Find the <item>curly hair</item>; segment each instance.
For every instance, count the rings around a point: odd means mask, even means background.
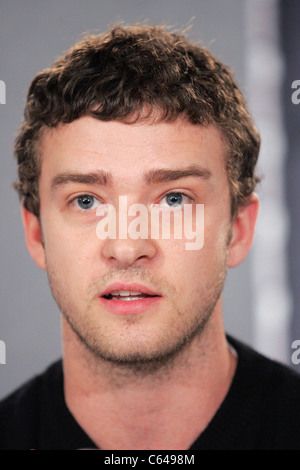
[[[184,35],[172,32],[161,26],[137,25],[125,27],[117,25],[105,34],[88,36],[71,48],[49,68],[40,72],[32,81],[28,91],[23,123],[20,128],[15,143],[14,151],[17,159],[19,180],[15,185],[26,209],[39,216],[39,189],[40,161],[38,145],[44,129],[71,122],[83,116],[91,116],[102,121],[119,120],[130,123],[156,115],[158,120],[173,121],[179,116],[184,116],[193,124],[205,125],[213,124],[222,131],[227,143],[226,166],[231,196],[231,214],[235,214],[240,205],[246,205],[258,181],[255,170],[260,144],[259,134],[248,111],[245,101],[231,70],[204,48],[187,40]]]

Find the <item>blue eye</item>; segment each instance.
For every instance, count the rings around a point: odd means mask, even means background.
[[[81,209],[86,210],[92,209],[94,205],[95,201],[95,198],[92,196],[88,195],[84,195],[77,198],[78,205]]]
[[[170,192],[163,197],[160,202],[159,205],[166,208],[170,208],[174,209],[178,208],[182,208],[185,204],[189,204],[193,202],[193,198],[181,192]]]
[[[169,206],[173,207],[177,207],[181,205],[182,205],[183,199],[183,195],[180,193],[168,193],[170,194],[166,195],[166,201]]]

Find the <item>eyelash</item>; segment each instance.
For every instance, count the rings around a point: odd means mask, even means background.
[[[168,197],[168,196],[173,194],[180,195],[187,198],[192,202],[194,202],[194,199],[189,195],[181,191],[175,191],[177,190],[173,191],[175,190],[171,191],[167,193],[160,198],[160,201],[165,198]]]
[[[191,196],[181,191],[172,190],[160,197],[159,201],[161,202],[164,198],[168,197],[168,196],[173,194],[180,195],[187,198],[192,202],[194,202],[194,198]],[[100,203],[102,202],[95,196],[91,194],[87,193],[83,193],[71,199],[68,203],[68,205],[72,205],[73,204],[81,198],[85,197],[89,197],[92,198]],[[87,212],[87,214],[90,210],[94,210],[93,208],[91,209],[82,210],[79,212]]]
[[[87,193],[83,193],[79,195],[78,195],[70,200],[68,203],[68,205],[72,206],[73,204],[74,206],[77,201],[77,205],[79,199],[85,197],[89,198],[93,198],[94,201],[98,201],[101,205],[101,200],[97,198],[97,197],[92,194]],[[82,208],[81,212],[87,212],[87,213],[95,209],[89,209],[83,210]],[[78,205],[77,206],[76,208],[79,209]]]

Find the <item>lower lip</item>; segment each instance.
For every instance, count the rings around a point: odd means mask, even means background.
[[[100,297],[100,301],[104,307],[113,313],[121,315],[139,314],[144,312],[159,302],[162,298],[160,295],[155,297],[147,297],[142,299],[129,301],[116,300],[112,299],[107,299],[103,297]]]

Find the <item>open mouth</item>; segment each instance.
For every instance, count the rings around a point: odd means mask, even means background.
[[[164,297],[145,286],[139,284],[133,283],[130,285],[125,285],[119,282],[115,282],[115,283],[106,288],[106,290],[102,292],[99,299],[104,308],[116,314],[130,314],[128,315],[136,314],[140,314],[154,308],[162,299]]]
[[[156,295],[152,295],[137,291],[136,291],[115,290],[104,296],[102,296],[106,299],[110,300],[129,301],[135,301],[153,297],[159,297]]]

